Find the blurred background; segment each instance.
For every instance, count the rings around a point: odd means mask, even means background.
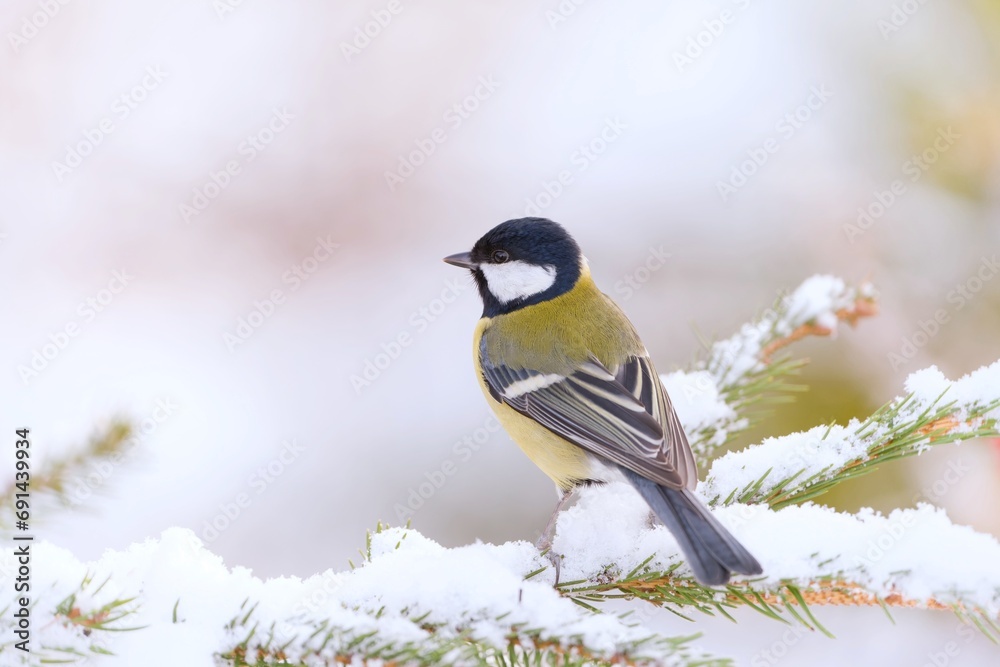
[[[504,219],[533,214],[563,222],[583,246],[598,282],[631,316],[662,372],[685,366],[700,349],[699,336],[725,336],[814,272],[874,281],[880,292],[881,314],[834,339],[805,341],[794,352],[814,360],[801,377],[811,391],[769,416],[744,442],[861,415],[901,393],[905,375],[933,363],[955,378],[1000,356],[1000,6],[986,0],[798,4],[784,1],[457,3],[184,0],[140,3],[7,0],[0,14],[6,44],[0,56],[0,280],[5,308],[0,399],[4,432],[28,425],[42,459],[71,457],[116,417],[138,427],[125,461],[66,480],[74,512],[53,512],[40,534],[88,559],[178,526],[192,528],[230,565],[250,566],[261,577],[343,569],[376,521],[405,522],[445,545],[536,538],[556,498],[550,483],[492,423],[471,371],[470,337],[481,307],[468,275],[440,262]],[[974,442],[905,461],[838,490],[825,501],[851,511],[865,505],[884,510],[928,499],[947,508],[954,521],[1000,535],[1000,444]],[[922,664],[955,636],[964,648],[949,664],[984,664],[998,654],[978,635],[967,647],[950,615],[902,614],[893,627],[879,610],[819,610],[840,641],[809,637],[784,647],[810,664],[839,664],[865,645],[874,664]],[[706,630],[705,647],[755,665],[785,630],[750,614],[737,625],[661,620],[667,632]],[[961,484],[932,490],[950,464],[963,470]]]

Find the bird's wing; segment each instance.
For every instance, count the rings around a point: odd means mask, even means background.
[[[630,469],[649,479],[672,488],[690,487],[698,481],[689,444],[648,357],[630,356],[615,375],[593,357],[567,375],[511,367],[490,359],[484,338],[480,345],[480,360],[483,376],[494,399],[535,420],[558,435],[597,455]]]
[[[694,490],[698,480],[696,463],[688,440],[673,405],[648,356],[630,356],[617,370],[616,379],[639,401],[661,426],[664,432],[664,450],[667,458],[678,471],[685,487]]]

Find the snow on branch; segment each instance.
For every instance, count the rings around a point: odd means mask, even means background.
[[[713,504],[713,513],[762,561],[764,576],[734,579],[727,587],[707,588],[695,582],[670,532],[651,521],[648,507],[629,486],[583,489],[579,503],[559,516],[552,552],[562,561],[559,584],[547,558],[526,542],[445,548],[409,528],[382,528],[370,535],[362,565],[345,572],[327,571],[308,578],[259,579],[243,567],[229,569],[189,531],[178,529],[87,564],[44,540],[33,544],[34,658],[77,663],[110,654],[128,664],[204,664],[317,667],[378,661],[395,664],[544,665],[728,665],[697,650],[680,621],[676,638],[661,637],[643,625],[643,618],[602,613],[598,605],[611,598],[638,599],[688,618],[693,611],[729,616],[729,610],[746,606],[778,621],[798,623],[827,632],[809,608],[817,604],[882,605],[950,609],[994,640],[1000,640],[1000,542],[950,522],[943,511],[926,504],[881,515],[867,509],[852,515],[806,502],[841,481],[933,445],[995,435],[1000,414],[1000,361],[951,383],[934,367],[909,376],[906,393],[866,419],[771,439],[717,459],[697,492]],[[804,336],[833,334],[841,321],[851,323],[876,311],[872,286],[848,287],[840,279],[816,275],[734,336],[711,346],[690,372],[671,373],[663,378],[699,457],[706,457],[748,424],[753,407],[792,388],[785,380],[801,365],[775,353]],[[0,616],[0,663],[31,664],[14,647],[15,627],[9,614]],[[115,455],[128,433],[119,429],[92,456]],[[10,577],[17,565],[13,549],[0,550],[0,576]],[[68,461],[51,476],[60,481],[82,458]],[[47,484],[58,498],[65,485]]]
[[[818,496],[845,479],[869,472],[879,464],[921,452],[932,446],[997,435],[1000,416],[1000,360],[954,382],[948,381],[935,366],[910,375],[905,384],[909,394],[885,405],[864,421],[854,419],[845,426],[820,426],[807,431],[764,440],[761,444],[727,454],[715,461],[699,491],[714,502],[766,503],[776,508]]]
[[[762,370],[776,351],[797,340],[809,335],[831,335],[836,332],[839,321],[846,321],[852,325],[861,317],[873,315],[877,312],[874,287],[868,282],[856,287],[850,287],[840,278],[827,275],[815,275],[806,280],[789,295],[782,297],[775,306],[765,312],[754,322],[743,325],[738,333],[712,345],[705,366],[721,386],[732,385],[739,378]]]
[[[867,508],[854,515],[811,504],[776,510],[763,505],[731,505],[715,508],[714,513],[761,562],[765,576],[738,580],[721,589],[705,588],[694,581],[673,537],[663,526],[650,526],[648,507],[626,486],[587,490],[578,504],[561,515],[553,548],[563,556],[562,593],[592,605],[614,597],[636,597],[683,615],[689,610],[728,615],[727,610],[745,605],[774,618],[823,629],[807,606],[829,604],[903,606],[950,610],[975,624],[992,640],[1000,642],[1000,541],[950,522],[944,511],[924,503],[913,509],[895,510],[885,517]],[[618,526],[609,536],[608,525]]]
[[[855,287],[847,285],[842,279],[825,275],[815,275],[806,280],[790,294],[782,297],[755,320],[742,326],[733,336],[709,345],[706,358],[696,361],[691,371],[677,371],[661,377],[673,401],[696,455],[703,459],[731,440],[733,436],[750,425],[748,409],[762,402],[781,400],[781,395],[800,388],[787,383],[788,376],[795,374],[804,362],[774,356],[778,351],[807,336],[834,336],[841,320],[853,326],[861,318],[877,314],[876,291],[867,281]]]
[[[157,540],[148,540],[121,552],[109,551],[97,562],[83,563],[64,550],[42,541],[35,545],[34,657],[61,662],[113,652],[127,664],[169,664],[203,664],[213,655],[237,665],[335,665],[354,660],[383,660],[400,664],[499,664],[544,659],[546,664],[699,664],[707,658],[689,646],[689,638],[667,639],[615,615],[593,613],[561,595],[548,583],[530,578],[548,563],[527,541],[496,545],[476,544],[449,550],[407,528],[381,528],[370,536],[365,563],[349,572],[325,572],[303,580],[292,577],[263,581],[244,568],[229,569],[188,530],[169,529]],[[7,664],[24,655],[13,649],[14,636],[9,614],[0,619],[0,662]],[[16,566],[12,549],[0,554],[0,569]]]

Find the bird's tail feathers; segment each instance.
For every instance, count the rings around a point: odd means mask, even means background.
[[[662,486],[630,470],[622,468],[627,478],[649,505],[655,514],[673,534],[693,571],[697,580],[704,585],[721,585],[727,583],[732,572],[747,575],[754,575],[763,573],[760,564],[712,514],[689,489],[674,489]]]

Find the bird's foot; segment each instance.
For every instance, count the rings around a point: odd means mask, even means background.
[[[541,553],[551,564],[555,573],[555,579],[553,583],[554,586],[558,586],[560,580],[562,555],[557,553],[552,550],[551,544],[542,548],[540,539],[538,546]]]
[[[535,546],[552,564],[556,572],[555,584],[557,585],[559,580],[562,556],[553,552],[553,543],[555,535],[557,520],[559,514],[569,502],[572,496],[572,491],[567,491],[562,494]]]

